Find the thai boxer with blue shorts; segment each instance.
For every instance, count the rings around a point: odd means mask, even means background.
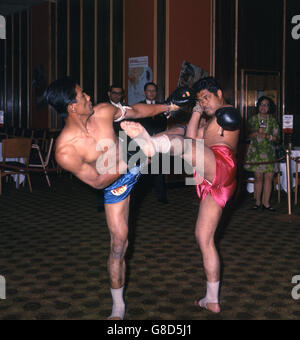
[[[178,110],[179,106],[186,104],[190,96],[188,92],[179,93],[177,92],[170,96],[166,104],[158,105],[137,104],[130,107],[115,106],[105,103],[93,106],[89,97],[79,85],[70,78],[64,78],[53,82],[45,92],[45,97],[48,103],[57,112],[59,117],[65,118],[65,126],[56,142],[56,161],[64,169],[70,172],[87,184],[96,189],[105,189],[105,208],[106,218],[111,238],[111,249],[108,261],[108,267],[110,278],[113,306],[110,320],[123,320],[125,315],[125,304],[123,298],[123,293],[125,281],[125,270],[126,266],[124,258],[128,245],[128,223],[130,192],[140,177],[139,167],[133,167],[129,173],[127,163],[119,157],[119,141],[113,129],[113,123],[118,121],[151,117],[161,113]],[[115,171],[99,171],[97,164],[97,159],[106,157],[116,159]],[[108,141],[107,147],[103,146],[99,148],[99,142]]]

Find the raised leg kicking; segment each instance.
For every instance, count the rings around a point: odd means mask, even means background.
[[[108,265],[113,303],[112,313],[109,320],[124,320],[125,312],[125,304],[123,294],[124,290],[126,269],[125,254],[128,247],[128,220],[130,196],[131,191],[141,175],[141,167],[137,165],[128,171],[128,165],[120,156],[120,142],[114,132],[113,123],[125,119],[137,119],[154,116],[163,112],[171,112],[179,108],[176,103],[177,98],[179,106],[188,99],[187,92],[179,93],[175,91],[174,96],[170,95],[170,100],[164,105],[154,105],[138,104],[131,107],[118,107],[108,104],[101,104],[93,106],[89,97],[76,82],[69,78],[56,80],[50,85],[45,93],[46,100],[57,112],[60,117],[65,118],[65,126],[56,143],[56,161],[64,169],[72,173],[82,181],[94,188],[103,190],[107,223],[111,238],[111,244]]]
[[[195,169],[195,177],[204,176],[204,181],[196,186],[199,197],[201,202],[196,227],[196,238],[202,253],[204,268],[207,280],[206,295],[202,300],[196,301],[196,305],[216,313],[220,312],[219,296],[220,276],[220,263],[214,240],[214,236],[226,203],[234,193],[236,182],[236,168],[235,153],[239,136],[240,115],[235,109],[225,103],[222,91],[217,81],[210,77],[201,80],[194,85],[198,103],[195,108],[187,130],[186,137],[164,133],[151,138],[143,127],[137,123],[131,122],[122,122],[121,126],[128,135],[136,141],[147,156],[152,157],[156,152],[165,153],[169,152],[173,155],[179,155]],[[200,122],[204,111],[210,118],[204,125]],[[200,140],[204,141],[204,147],[199,146]],[[185,138],[191,139],[190,143],[185,143]]]

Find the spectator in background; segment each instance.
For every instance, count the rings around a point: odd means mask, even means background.
[[[138,195],[143,192],[150,188],[154,185],[155,190],[158,201],[165,204],[168,203],[167,199],[164,175],[160,174],[150,174],[151,165],[149,165],[149,175],[143,175],[136,189],[136,194]],[[140,119],[135,121],[140,123],[147,131],[151,136],[162,132],[167,129],[167,118],[163,113],[154,117]],[[156,100],[158,90],[158,86],[152,82],[150,82],[144,85],[145,100],[140,102],[144,104],[162,104],[158,102]],[[160,166],[160,172],[161,170],[161,164]]]
[[[118,85],[114,85],[116,84],[112,85],[111,85],[109,89],[107,95],[108,93],[109,102],[113,105],[124,105],[124,101],[123,103],[124,97],[124,92],[123,88]]]
[[[259,98],[257,105],[257,114],[251,117],[248,123],[250,146],[247,153],[246,160],[247,163],[261,163],[273,161],[276,159],[274,143],[278,142],[280,135],[279,127],[277,122],[273,115],[275,111],[275,105],[271,98],[264,96]],[[272,184],[276,163],[271,164],[251,165],[246,165],[244,169],[255,173],[255,195],[256,203],[253,207],[254,211],[261,207],[269,211],[273,211],[275,210],[270,204],[270,200],[272,188]]]
[[[156,134],[160,133],[166,130],[167,128],[167,119],[165,115],[164,114],[160,114],[155,117],[151,117],[138,120],[139,123],[144,126],[150,135],[152,136]],[[144,86],[145,100],[140,102],[140,103],[147,104],[162,104],[156,100],[158,88],[156,84],[151,82],[149,83],[148,83]]]

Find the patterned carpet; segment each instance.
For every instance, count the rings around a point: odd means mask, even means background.
[[[291,284],[293,276],[300,275],[299,259],[300,253],[300,222],[282,222],[279,217],[287,213],[286,195],[282,194],[282,204],[275,204],[277,213],[249,210],[253,204],[252,197],[247,195],[235,206],[227,209],[217,234],[218,244],[223,264],[221,298],[222,313],[217,315],[195,308],[192,302],[205,294],[205,281],[200,253],[194,238],[194,227],[198,208],[194,189],[190,187],[180,188],[168,189],[169,205],[158,203],[153,193],[146,196],[139,209],[133,203],[131,218],[130,247],[127,258],[128,266],[126,297],[127,309],[126,319],[133,320],[274,319],[300,319],[300,301],[293,300],[291,293],[296,284]],[[26,187],[17,192],[12,184],[4,185],[4,192],[0,199],[1,216],[0,233],[0,274],[6,278],[6,300],[0,300],[0,320],[24,319],[28,320],[55,319],[64,320],[105,319],[111,312],[111,299],[106,264],[109,247],[109,238],[103,213],[98,213],[96,207],[96,192],[68,176],[52,179],[53,188],[49,190],[38,178],[34,179],[32,195]],[[300,216],[300,204],[295,214]]]

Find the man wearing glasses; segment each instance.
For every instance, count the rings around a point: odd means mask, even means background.
[[[111,104],[115,106],[121,105],[125,104],[123,102],[124,91],[123,88],[118,86],[119,85],[111,85],[108,91],[108,97]]]

